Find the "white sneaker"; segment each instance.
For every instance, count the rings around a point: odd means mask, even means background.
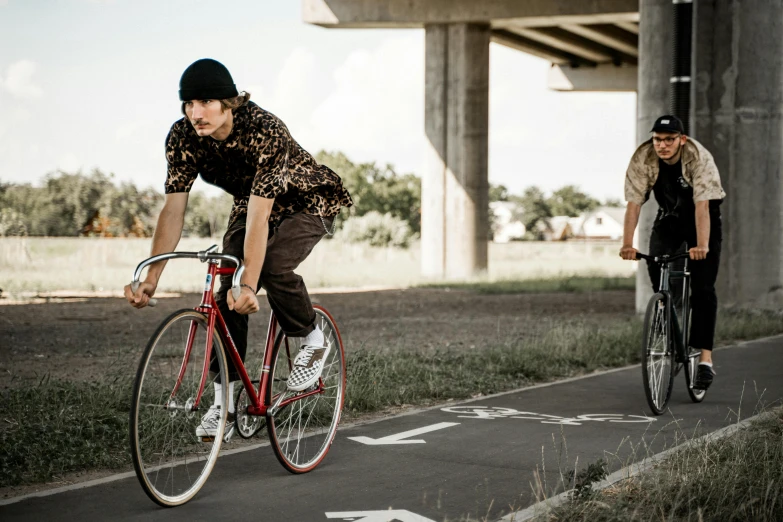
[[[196,427],[196,437],[215,437],[220,420],[221,414],[221,410],[220,406],[212,405],[201,419],[201,423]],[[228,433],[233,426],[234,422],[233,420],[234,414],[229,413],[224,433]]]
[[[287,380],[287,386],[290,391],[302,391],[310,387],[317,382],[321,375],[324,367],[324,363],[329,354],[330,348],[328,344],[325,346],[319,346],[303,345],[300,350],[295,359],[292,371]]]

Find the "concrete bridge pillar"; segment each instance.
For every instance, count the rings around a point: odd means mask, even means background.
[[[718,283],[719,301],[725,305],[746,305],[783,307],[783,173],[783,62],[783,4],[779,2],[726,2],[722,0],[699,0],[694,5],[695,34],[694,41],[694,72],[692,102],[692,133],[714,155],[727,196],[722,206],[723,226],[723,248]]]
[[[469,277],[487,269],[488,251],[488,101],[490,28],[488,24],[455,23],[426,25],[425,50],[425,126],[430,148],[427,169],[422,181],[422,273],[427,277],[457,279]]]
[[[640,0],[638,85],[637,96],[637,145],[650,138],[650,130],[658,116],[669,113],[669,84],[671,65],[673,29],[672,24],[673,16],[671,0]],[[643,206],[637,232],[638,243],[637,248],[646,254],[649,250],[649,239],[658,205],[652,196]],[[652,289],[645,262],[640,262],[637,272],[636,291],[636,307],[638,312],[644,312],[648,301],[652,294]]]

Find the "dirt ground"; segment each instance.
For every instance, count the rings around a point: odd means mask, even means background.
[[[405,289],[384,291],[313,295],[313,301],[324,305],[337,320],[348,352],[359,349],[381,350],[478,349],[489,344],[510,342],[521,336],[536,335],[565,321],[582,321],[594,324],[628,318],[634,314],[634,291],[610,291],[591,293],[554,293],[499,295],[478,295],[461,290],[429,289]],[[160,299],[158,307],[135,310],[120,298],[61,299],[56,302],[29,304],[0,304],[0,389],[25,385],[46,375],[61,379],[91,379],[122,363],[132,375],[135,371],[135,360],[160,321],[173,311],[197,306],[201,295],[188,294],[178,297]],[[261,311],[251,317],[250,345],[251,353],[263,345],[269,312],[265,297],[260,297]]]

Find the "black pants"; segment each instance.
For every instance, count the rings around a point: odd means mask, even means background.
[[[304,337],[314,329],[315,313],[302,277],[293,272],[327,232],[325,226],[330,227],[334,217],[323,217],[302,213],[284,216],[275,229],[271,228],[265,257],[259,280],[256,285],[258,292],[262,287],[266,290],[269,303],[283,331],[291,337]],[[227,293],[231,287],[232,276],[220,276],[221,285],[215,296],[218,306],[243,362],[247,349],[248,325],[248,315],[242,315],[229,309],[226,300]],[[224,236],[222,252],[243,259],[246,227],[246,216],[242,215],[230,225]],[[230,381],[238,380],[239,376],[229,357],[229,371]],[[218,372],[217,362],[213,360],[211,370]]]
[[[715,287],[720,259],[722,236],[722,223],[719,209],[710,209],[710,226],[709,251],[705,260],[697,261],[688,260],[691,277],[691,325],[689,343],[693,348],[712,350],[713,346],[718,302]],[[697,246],[696,230],[693,221],[687,222],[665,219],[655,221],[650,239],[650,255],[656,256],[681,252],[685,243],[691,248]],[[648,271],[655,293],[660,289],[660,265],[647,261]],[[671,290],[677,304],[681,301],[682,284],[673,284]]]

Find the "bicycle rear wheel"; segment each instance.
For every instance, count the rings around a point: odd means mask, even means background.
[[[656,293],[649,301],[645,317],[643,333],[642,358],[642,369],[645,394],[648,404],[655,415],[663,414],[670,398],[673,385],[674,373],[674,353],[667,307],[668,307],[667,296],[661,293]]]
[[[340,334],[334,320],[323,308],[315,306],[316,324],[320,326],[330,350],[325,360],[321,380],[321,392],[295,400],[282,407],[272,415],[267,414],[267,428],[273,450],[280,463],[291,473],[304,473],[312,470],[322,461],[328,451],[335,436],[343,405],[346,378],[344,350]],[[275,341],[270,383],[267,389],[267,404],[273,404],[282,397],[283,401],[306,394],[312,390],[295,393],[287,390],[287,380],[292,370],[295,357],[299,350],[302,338],[289,338],[281,331]]]
[[[214,437],[203,437],[195,432],[201,425],[202,417],[215,400],[215,382],[228,383],[227,363],[222,343],[217,332],[213,333],[211,356],[218,364],[219,371],[215,376],[209,372],[198,406],[196,405],[203,373],[209,363],[206,359],[207,335],[207,319],[204,314],[191,310],[180,310],[167,318],[152,336],[142,356],[134,384],[130,418],[131,453],[136,474],[143,489],[154,502],[165,507],[181,505],[190,500],[202,487],[217,460],[226,424],[228,398],[224,394],[221,408],[222,414]]]

